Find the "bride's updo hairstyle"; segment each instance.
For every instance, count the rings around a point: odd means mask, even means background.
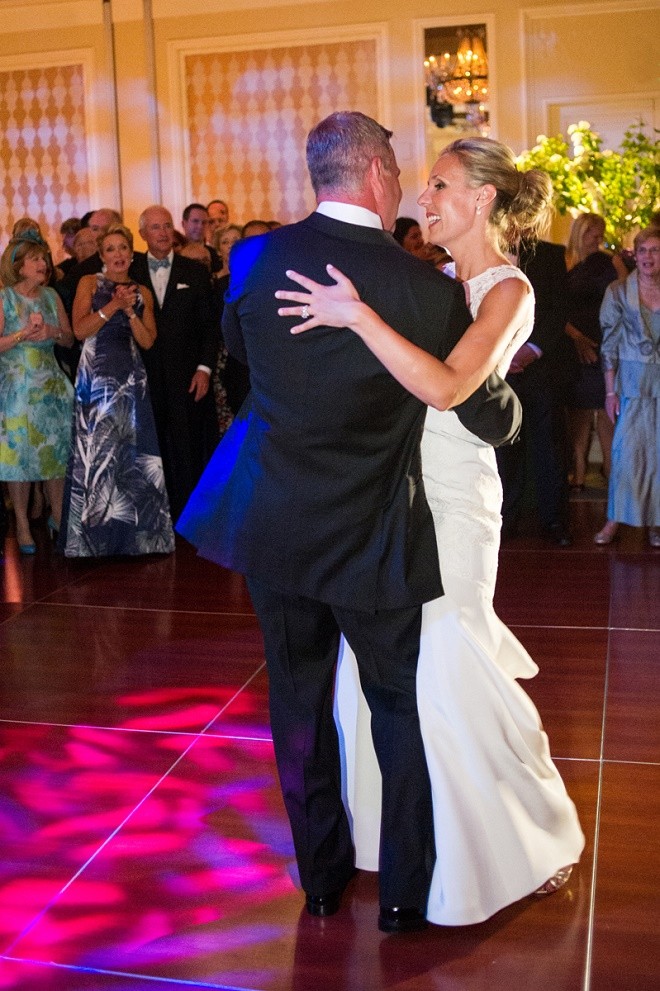
[[[475,187],[487,184],[493,185],[497,191],[488,220],[497,230],[500,248],[504,250],[515,247],[521,239],[534,242],[547,230],[553,210],[552,201],[552,186],[549,176],[541,170],[533,169],[524,172],[518,170],[513,153],[509,147],[492,139],[479,137],[455,140],[443,150],[442,155],[453,154],[458,158],[465,171],[468,184]]]

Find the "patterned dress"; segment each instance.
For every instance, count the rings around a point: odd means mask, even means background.
[[[69,453],[73,389],[54,358],[54,341],[50,339],[39,342],[23,341],[0,355],[0,480],[20,482],[64,478]],[[11,286],[0,291],[5,321],[4,337],[23,330],[31,313],[42,313],[45,323],[58,325],[57,296],[51,288],[41,288],[34,299],[22,296]]]
[[[76,557],[168,553],[174,550],[174,537],[145,369],[131,330],[130,321],[124,310],[118,310],[95,334],[84,341],[76,380],[72,450],[68,465],[59,546],[67,557]],[[99,273],[92,303],[93,312],[102,309],[113,296],[115,284]],[[143,299],[139,295],[135,310],[140,316],[144,309]]]

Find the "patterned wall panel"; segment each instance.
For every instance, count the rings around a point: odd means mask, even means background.
[[[59,230],[61,222],[71,216],[80,216],[89,209],[88,168],[85,134],[83,65],[61,65],[57,66],[0,71],[0,168],[2,172],[2,201],[0,205],[0,249],[4,249],[16,220],[26,215],[38,220],[57,260],[61,256]]]
[[[304,151],[306,135],[312,125],[336,109],[355,109],[377,118],[376,42],[370,39],[262,50],[193,54],[185,57],[185,74],[190,157],[189,165],[190,187],[194,199],[204,202],[219,196],[230,203],[232,219],[242,223],[252,218],[273,219],[288,222],[302,218],[315,203],[305,169]]]

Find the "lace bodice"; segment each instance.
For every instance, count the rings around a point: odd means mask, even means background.
[[[469,291],[469,307],[472,317],[476,319],[480,304],[491,288],[501,281],[508,278],[517,278],[526,283],[529,290],[527,311],[525,319],[515,334],[496,369],[497,373],[503,377],[506,375],[512,358],[515,353],[530,336],[534,320],[534,297],[533,290],[529,281],[525,275],[519,268],[505,264],[490,268],[465,283]]]

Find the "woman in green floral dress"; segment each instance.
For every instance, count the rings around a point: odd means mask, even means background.
[[[22,554],[34,554],[36,549],[30,530],[27,509],[31,482],[44,481],[49,497],[52,515],[49,525],[59,528],[64,481],[70,441],[73,389],[54,357],[54,343],[71,346],[73,335],[61,302],[55,291],[45,286],[52,272],[48,245],[35,232],[27,231],[10,241],[0,261],[0,277],[4,286],[0,294],[0,480],[7,483],[16,518],[16,535]]]

